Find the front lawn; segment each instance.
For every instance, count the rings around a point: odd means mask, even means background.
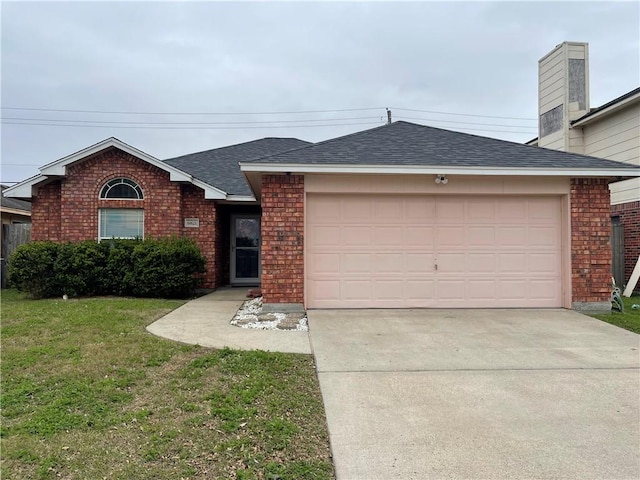
[[[622,297],[624,305],[624,313],[613,311],[607,314],[594,314],[591,316],[612,324],[636,333],[640,334],[640,309],[632,309],[632,305],[636,304],[640,306],[640,296],[634,296],[629,298],[625,297]]]
[[[25,300],[17,292],[2,290],[2,376],[1,479],[211,479],[216,478],[265,479],[328,479],[333,477],[323,407],[312,356],[304,355],[218,350],[182,345],[150,335],[144,326],[180,305],[180,301],[119,298],[94,298],[75,300]]]

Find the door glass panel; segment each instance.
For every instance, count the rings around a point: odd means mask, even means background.
[[[236,251],[236,260],[235,264],[236,270],[236,278],[258,278],[258,249],[248,249],[238,248]]]
[[[259,247],[260,233],[260,220],[255,218],[240,218],[236,220],[235,230],[236,234],[236,247]]]

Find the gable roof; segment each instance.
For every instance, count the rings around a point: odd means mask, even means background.
[[[269,137],[262,139],[185,155],[165,160],[164,162],[177,168],[208,184],[216,187],[232,195],[251,196],[252,193],[238,165],[240,161],[247,161],[284,152],[312,144],[295,138],[279,138]]]
[[[535,147],[512,142],[441,129],[403,121],[398,121],[390,124],[325,141],[287,152],[241,163],[242,170],[247,172],[270,171],[294,171],[303,173],[317,171],[348,171],[337,167],[356,167],[349,170],[373,173],[403,169],[429,173],[433,168],[442,173],[495,174],[500,171],[510,175],[533,175],[608,176],[629,173],[633,176],[640,175],[640,168],[619,162]]]
[[[123,142],[114,137],[111,137],[72,154],[40,167],[40,173],[5,190],[7,196],[19,198],[31,198],[34,193],[33,189],[37,185],[45,183],[53,179],[66,176],[66,170],[68,166],[110,148],[116,148],[157,167],[169,173],[171,181],[189,182],[203,189],[207,199],[226,199],[226,192],[194,178],[189,174]]]

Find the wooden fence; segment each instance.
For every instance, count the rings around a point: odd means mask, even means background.
[[[612,253],[612,274],[616,282],[616,286],[622,290],[625,283],[625,265],[624,232],[624,226],[614,217],[612,225],[611,243]]]
[[[1,288],[6,288],[6,280],[7,262],[13,252],[21,245],[30,241],[31,233],[31,224],[2,224],[1,247],[0,270],[0,284]]]

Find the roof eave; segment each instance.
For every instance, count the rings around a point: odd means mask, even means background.
[[[437,166],[424,166],[352,165],[286,164],[280,164],[240,163],[241,169],[246,175],[250,173],[321,173],[362,174],[424,174],[490,176],[554,176],[577,177],[640,177],[640,169],[636,168],[536,168],[473,167]]]
[[[572,122],[570,127],[578,127],[583,126],[594,121],[599,120],[623,108],[635,103],[640,102],[640,91],[634,95],[624,99],[607,107],[595,112],[586,114],[582,117]]]

